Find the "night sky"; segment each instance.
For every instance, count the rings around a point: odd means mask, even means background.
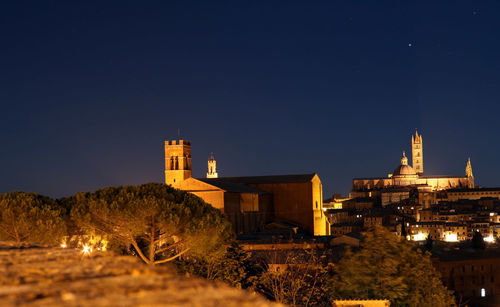
[[[205,176],[209,152],[215,152],[219,176],[290,174],[317,172],[322,180],[326,198],[335,192],[347,195],[353,178],[385,176],[399,165],[402,150],[410,151],[410,137],[417,127],[424,139],[424,170],[427,175],[462,175],[470,155],[476,183],[483,186],[500,186],[499,137],[500,88],[500,1],[361,1],[226,1],[157,1],[3,1],[0,5],[0,101],[1,105],[0,138],[0,193],[14,190],[33,191],[54,197],[110,186],[164,181],[164,140],[180,137],[192,141],[193,173],[195,177]]]

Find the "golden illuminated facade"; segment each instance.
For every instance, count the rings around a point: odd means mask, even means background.
[[[207,178],[218,178],[218,174],[216,170],[216,161],[213,154],[212,153],[208,161],[208,167]]]
[[[423,142],[421,134],[419,137],[417,130],[413,136],[412,134],[412,159],[413,167],[418,176],[422,176],[423,174]]]
[[[181,140],[172,140],[170,141],[165,141],[165,183],[169,185],[175,185],[187,179],[192,177],[191,162],[191,145],[189,141]]]
[[[376,196],[381,197],[381,194],[390,192],[390,189],[396,189],[400,192],[401,188],[415,188],[422,192],[430,192],[458,188],[474,188],[474,179],[471,164],[469,159],[467,163],[465,176],[424,176],[423,171],[423,137],[416,132],[412,137],[412,151],[413,167],[408,164],[408,160],[404,152],[402,157],[400,166],[397,167],[392,174],[385,178],[357,178],[353,179],[353,185],[351,193],[351,197],[369,197]]]
[[[222,211],[232,224],[235,232],[240,234],[253,232],[269,223],[278,222],[298,226],[307,233],[314,235],[330,235],[330,226],[323,209],[323,194],[321,181],[317,174],[239,177],[217,177],[216,164],[214,157],[209,158],[207,178],[191,178],[191,145],[189,141],[165,141],[165,183],[196,195],[212,206]]]

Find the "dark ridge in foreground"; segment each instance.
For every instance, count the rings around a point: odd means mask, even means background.
[[[80,250],[30,245],[18,247],[9,242],[0,242],[0,306],[226,306],[283,306],[266,300],[257,294],[253,294],[218,283],[210,282],[202,279],[180,276],[167,267],[161,266],[152,267],[144,264],[133,256],[113,256],[109,253],[96,254],[91,257],[82,255]]]

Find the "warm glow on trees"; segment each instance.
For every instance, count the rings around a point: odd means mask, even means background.
[[[164,184],[146,184],[138,186],[112,187],[99,190],[93,193],[79,193],[72,197],[61,201],[71,208],[71,217],[82,231],[92,234],[100,234],[109,237],[111,243],[120,244],[126,248],[132,246],[134,252],[147,264],[158,264],[171,261],[187,253],[195,255],[209,255],[216,250],[222,248],[225,241],[231,234],[230,225],[218,210],[205,203],[197,197],[188,193],[176,190]]]
[[[54,244],[58,244],[66,233],[66,225],[63,218],[63,212],[54,200],[34,193],[14,192],[10,193],[0,194],[0,239],[15,241],[19,244],[24,242]]]

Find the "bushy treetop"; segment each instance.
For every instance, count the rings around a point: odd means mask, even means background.
[[[147,263],[154,264],[172,260],[187,252],[194,254],[206,254],[220,247],[231,235],[230,224],[219,211],[192,194],[174,189],[164,184],[149,183],[137,186],[111,187],[98,190],[92,193],[79,193],[72,197],[63,199],[62,203],[71,208],[71,217],[82,231],[90,231],[108,235],[113,239],[133,246],[141,258]]]
[[[378,226],[371,232],[365,233],[365,239],[359,251],[355,252],[348,251],[338,264],[335,275],[332,280],[331,289],[335,297],[341,299],[391,299],[391,306],[427,306],[446,307],[455,305],[454,299],[450,291],[443,286],[439,274],[432,265],[429,254],[423,254],[410,243],[390,233],[384,227]]]
[[[55,201],[49,198],[35,193],[13,192],[9,193],[0,194],[0,240],[11,240],[15,241],[19,244],[26,242],[35,243],[58,244],[66,233],[66,226],[63,217],[63,210],[59,207]]]

